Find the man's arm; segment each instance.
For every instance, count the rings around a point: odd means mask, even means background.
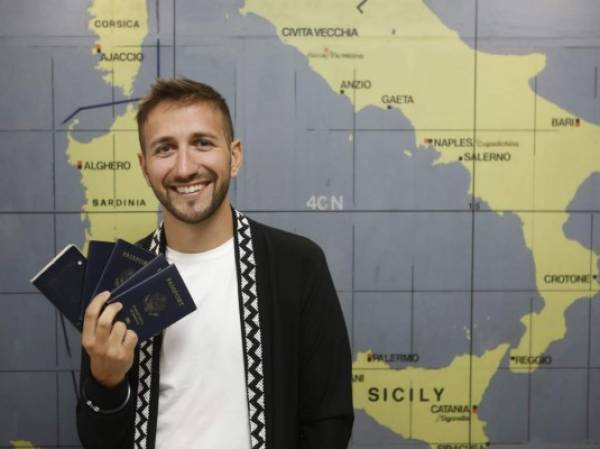
[[[109,296],[105,292],[94,298],[86,311],[82,335],[83,353],[80,380],[81,395],[77,407],[77,425],[79,436],[85,449],[127,449],[131,446],[134,421],[134,396],[127,374],[133,364],[134,352],[137,341],[135,333],[126,329],[124,323],[118,322],[113,324],[114,318],[122,306],[115,303],[103,308]]]
[[[350,436],[354,417],[352,401],[351,368],[351,355],[346,327],[335,289],[323,254],[320,250],[313,265],[313,273],[307,299],[302,309],[302,325],[300,361],[299,409],[301,449],[346,449]]]

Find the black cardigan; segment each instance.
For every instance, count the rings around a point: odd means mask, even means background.
[[[336,293],[322,250],[308,239],[255,222],[234,210],[234,229],[240,302],[241,328],[244,345],[252,449],[341,449],[347,447],[353,423],[353,413],[351,385],[351,356],[345,324]],[[141,343],[126,381],[110,390],[98,385],[89,374],[89,360],[84,350],[82,356],[81,387],[92,402],[104,409],[115,408],[124,401],[128,382],[131,389],[131,398],[123,410],[111,415],[97,414],[80,399],[77,408],[77,425],[80,438],[85,449],[154,449],[158,401],[159,356],[162,339],[162,335]],[[166,244],[163,229],[159,229],[139,242],[141,246],[156,252],[164,252]],[[259,326],[254,328],[258,309]]]

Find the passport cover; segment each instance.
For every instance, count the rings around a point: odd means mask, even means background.
[[[137,272],[111,292],[111,298],[106,302],[109,304],[114,301],[114,297],[137,284],[157,273],[170,265],[163,255],[159,255],[147,264],[138,270]],[[89,259],[88,261],[88,268],[89,266]]]
[[[31,283],[63,314],[65,318],[73,324],[77,329],[81,330],[79,318],[80,316],[80,304],[86,266],[86,259],[76,245],[69,244],[59,253],[37,274],[31,279]]]
[[[94,290],[92,297],[103,291],[112,291],[124,282],[150,261],[157,256],[147,251],[142,248],[120,239],[118,239],[107,262],[99,281]]]
[[[124,322],[128,328],[135,331],[141,341],[156,335],[172,324],[195,310],[196,306],[175,265],[169,266],[138,284],[116,296],[113,300],[121,302],[124,306],[115,319]]]
[[[89,242],[87,263],[85,273],[81,301],[80,319],[82,328],[84,312],[91,301],[94,290],[100,279],[115,244],[114,242],[92,240]]]

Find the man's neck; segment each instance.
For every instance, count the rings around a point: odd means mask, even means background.
[[[233,235],[233,220],[229,200],[225,199],[219,208],[209,217],[205,220],[199,223],[193,224],[186,223],[179,220],[165,210],[164,213],[164,227],[166,240],[169,247],[177,251],[185,253],[194,253],[206,251],[217,247],[229,240]]]

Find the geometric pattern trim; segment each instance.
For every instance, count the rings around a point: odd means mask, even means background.
[[[242,329],[246,362],[246,376],[250,437],[252,449],[265,449],[267,445],[262,340],[256,279],[256,264],[250,227],[247,217],[238,211],[233,210],[234,220],[236,227],[236,242],[238,246],[238,263],[240,276],[239,282],[240,286],[243,322]],[[154,343],[154,338],[141,342],[138,354],[139,360],[137,402],[136,407],[134,447],[138,449],[147,449],[152,379],[152,362]],[[161,223],[152,236],[149,250],[156,254],[160,253],[163,223]]]
[[[147,449],[147,430],[149,421],[150,407],[150,399],[152,380],[152,361],[154,342],[154,338],[141,342],[138,352],[139,367],[138,372],[138,383],[135,422],[134,449]],[[158,255],[160,250],[160,238],[162,230],[162,223],[153,234],[149,250]]]
[[[237,222],[237,240],[239,248],[239,259],[240,287],[243,312],[243,337],[245,341],[246,373],[251,445],[252,449],[266,449],[266,427],[262,339],[259,312],[259,304],[256,283],[256,268],[251,231],[247,218],[240,212],[234,211]]]

